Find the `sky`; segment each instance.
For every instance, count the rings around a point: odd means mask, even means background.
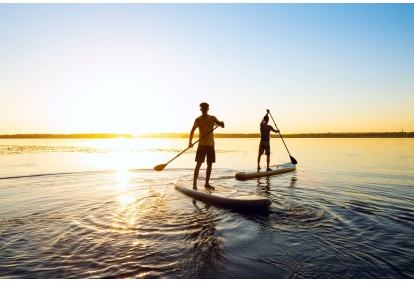
[[[153,133],[189,133],[196,117],[200,116],[199,104],[204,101],[210,104],[210,114],[225,122],[225,128],[216,130],[222,133],[257,133],[262,119],[268,108],[281,133],[369,132],[414,132],[414,4],[309,3],[221,4],[216,3],[152,4],[137,3],[115,4],[70,4],[56,3],[34,4],[0,4],[0,134],[55,133],[127,133],[135,135]]]

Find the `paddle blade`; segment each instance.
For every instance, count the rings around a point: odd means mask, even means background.
[[[297,164],[298,163],[294,157],[290,156],[291,161],[293,164]]]
[[[166,164],[161,164],[154,167],[155,172],[156,171],[161,171],[168,165]]]

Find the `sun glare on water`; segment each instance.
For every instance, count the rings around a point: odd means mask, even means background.
[[[97,162],[96,166],[100,168],[104,168],[112,170],[124,171],[134,169],[151,169],[158,164],[163,163],[170,158],[169,152],[165,150],[171,148],[171,144],[169,144],[167,139],[135,138],[116,138],[114,139],[97,139],[88,141],[85,146],[103,154],[96,159],[89,159],[84,162]]]
[[[112,227],[116,230],[122,233],[126,232],[128,228],[134,226],[137,220],[137,213],[136,209],[134,205],[137,201],[137,197],[129,192],[129,172],[126,168],[122,168],[116,172],[117,184],[116,190],[118,195],[117,202],[117,207],[114,216]]]

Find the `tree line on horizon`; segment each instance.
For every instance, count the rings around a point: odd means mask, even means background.
[[[414,138],[414,132],[365,132],[363,133],[313,133],[291,134],[283,134],[283,138]],[[134,136],[129,134],[93,133],[86,134],[20,134],[0,135],[0,139],[39,139],[44,138],[55,139],[64,138],[62,139],[80,138],[78,139],[86,138],[134,138]],[[189,133],[160,133],[158,134],[146,134],[135,136],[138,138],[189,138]],[[260,138],[260,134],[256,133],[245,134],[239,133],[226,134],[224,133],[216,133],[215,138]],[[272,134],[272,138],[279,138],[279,134]],[[196,138],[199,135],[195,135]]]
[[[313,133],[291,134],[283,134],[282,136],[285,138],[403,138],[414,138],[414,132],[366,132],[364,133]],[[190,134],[176,133],[161,133],[157,134],[150,134],[140,135],[137,137],[146,138],[188,138]],[[239,133],[223,134],[225,133],[216,133],[214,136],[217,138],[260,138],[260,134],[256,133],[245,134]],[[272,134],[270,135],[274,138],[280,138],[279,134]]]
[[[59,138],[64,138],[68,139],[73,138],[133,138],[133,136],[129,134],[120,134],[102,133],[98,133],[96,134],[92,133],[89,133],[85,134],[20,134],[4,135],[0,135],[0,138],[11,138],[15,139],[24,138],[32,139],[47,138],[52,138],[50,139]]]

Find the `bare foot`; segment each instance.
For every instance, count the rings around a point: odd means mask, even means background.
[[[214,190],[214,187],[209,184],[205,184],[205,186],[203,186],[207,189]]]

